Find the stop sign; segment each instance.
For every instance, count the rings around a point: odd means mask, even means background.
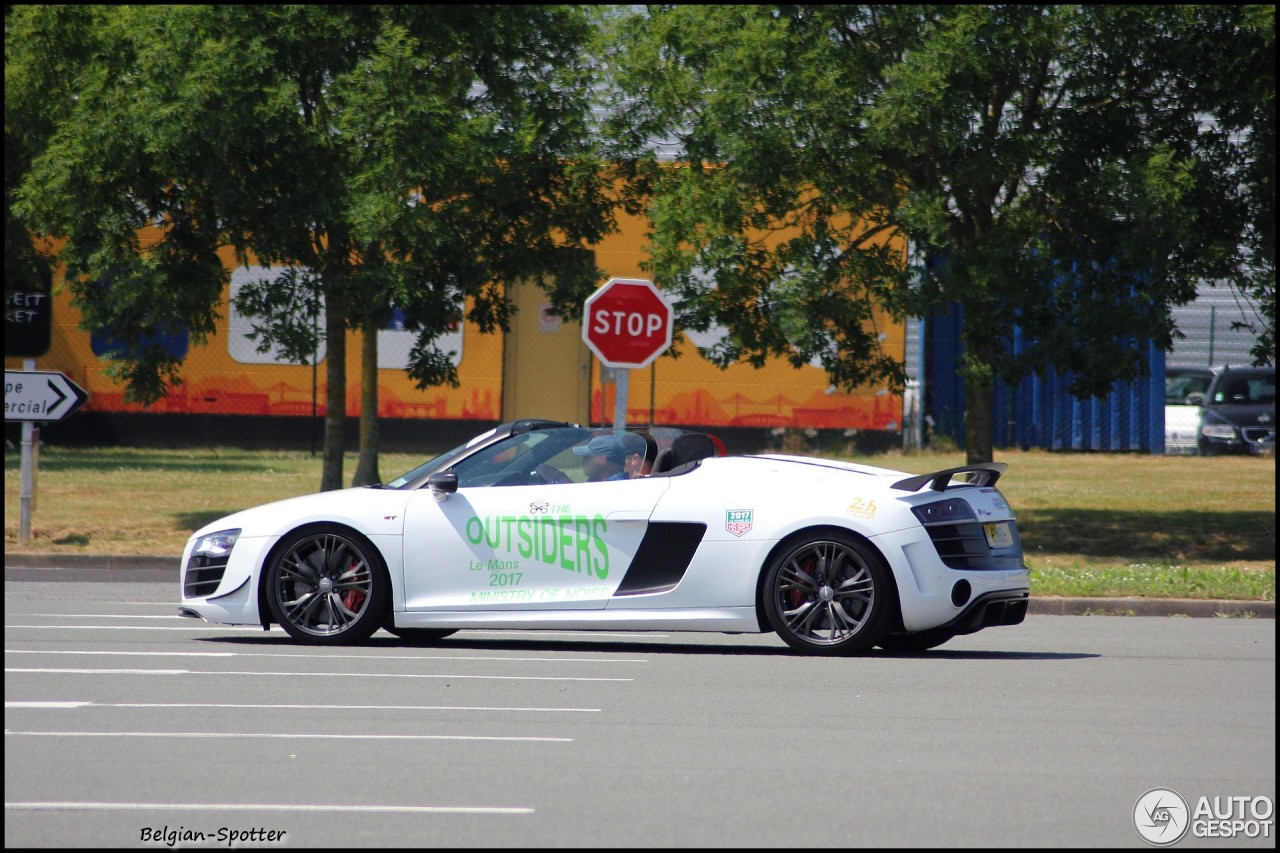
[[[583,337],[588,346],[606,366],[617,368],[641,368],[650,364],[670,346],[672,341],[673,311],[652,282],[647,280],[611,278],[585,301]]]

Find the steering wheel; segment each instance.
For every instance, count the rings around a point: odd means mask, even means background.
[[[540,464],[534,470],[530,472],[528,481],[530,485],[566,484],[573,481],[560,470],[548,464]]]

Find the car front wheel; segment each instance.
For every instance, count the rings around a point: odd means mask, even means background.
[[[385,622],[390,600],[389,582],[380,555],[367,540],[343,528],[329,526],[296,532],[286,538],[277,551],[268,571],[266,595],[272,615],[290,636],[304,643],[333,645],[364,642]]]
[[[824,531],[810,534],[787,545],[773,560],[766,571],[763,589],[765,612],[771,626],[784,641],[795,650],[812,655],[849,655],[865,652],[877,643],[887,631],[887,615],[891,600],[889,572],[873,549],[838,531]]]

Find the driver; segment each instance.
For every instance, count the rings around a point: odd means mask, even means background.
[[[637,453],[643,458],[644,452],[644,440],[635,434],[624,433],[620,435],[597,435],[585,444],[573,448],[574,453],[583,457],[582,466],[588,482],[629,479],[631,475],[626,468],[627,461]],[[637,452],[633,439],[638,440],[640,444]]]

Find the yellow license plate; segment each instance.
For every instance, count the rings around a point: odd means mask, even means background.
[[[1001,548],[1013,546],[1013,536],[1008,522],[984,524],[985,535],[991,548]]]

